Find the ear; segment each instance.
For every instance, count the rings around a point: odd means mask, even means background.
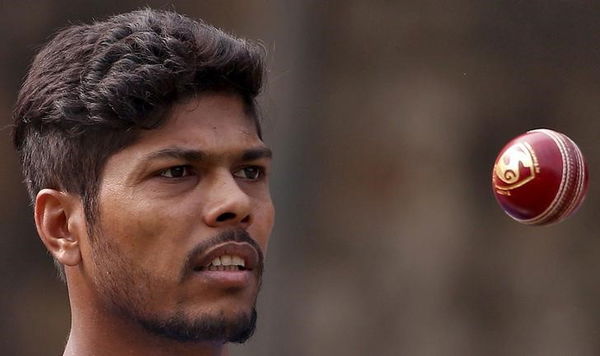
[[[76,228],[75,224],[86,222],[82,220],[81,204],[79,199],[71,194],[52,189],[43,189],[37,194],[34,211],[36,227],[40,238],[48,250],[54,257],[60,263],[67,266],[75,266],[81,262],[80,239],[78,232],[82,230]]]

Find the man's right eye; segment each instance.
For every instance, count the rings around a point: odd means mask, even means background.
[[[165,169],[161,171],[160,170],[159,176],[167,178],[182,178],[191,175],[191,167],[186,165],[182,165],[180,166],[176,166]]]

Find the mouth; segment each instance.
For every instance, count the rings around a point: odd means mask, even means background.
[[[238,272],[252,272],[258,268],[259,264],[259,254],[254,247],[247,243],[230,242],[218,245],[210,249],[196,259],[192,266],[194,273],[225,272],[233,273]]]
[[[208,265],[204,266],[196,266],[194,269],[195,272],[210,271],[243,271],[247,270],[245,266],[245,260],[241,256],[235,255],[222,255],[214,258]]]

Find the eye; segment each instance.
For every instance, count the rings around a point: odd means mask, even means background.
[[[159,172],[160,177],[171,178],[182,178],[191,175],[191,166],[182,165],[180,166],[176,166],[165,169]]]
[[[264,174],[264,170],[262,167],[256,166],[247,166],[249,167],[245,167],[238,170],[233,173],[234,177],[250,180],[257,180],[261,178]]]

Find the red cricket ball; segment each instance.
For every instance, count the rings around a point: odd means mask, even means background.
[[[515,220],[521,223],[533,225],[544,225],[559,222],[573,213],[581,204],[587,192],[588,186],[588,174],[586,162],[578,146],[564,134],[548,129],[536,129],[519,136],[509,142],[501,151],[494,165],[492,176],[492,186],[496,199],[504,211]]]

